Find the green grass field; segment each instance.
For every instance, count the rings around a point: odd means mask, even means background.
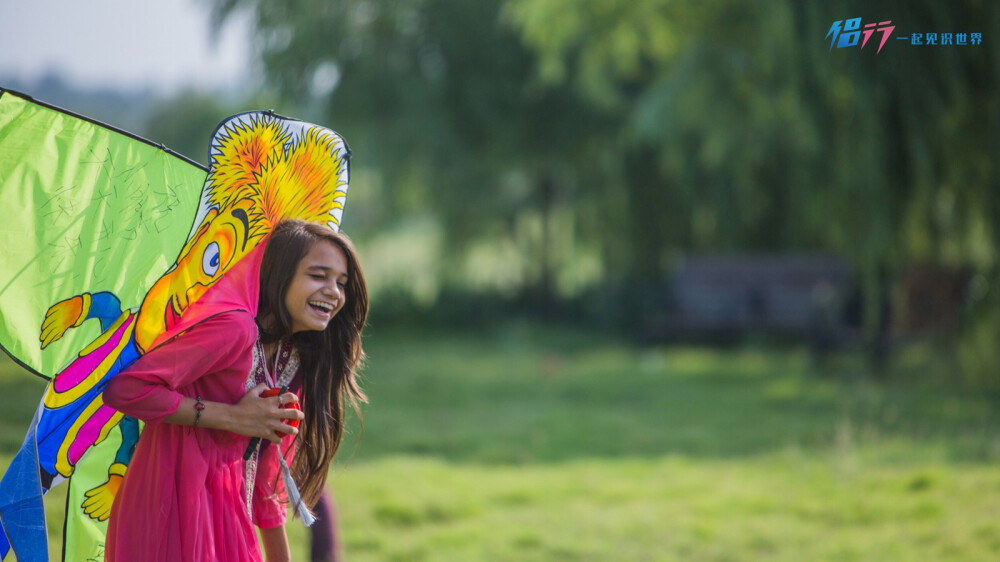
[[[514,325],[461,334],[405,334],[374,326],[369,333],[365,385],[372,403],[364,408],[363,438],[355,422],[329,480],[337,498],[349,561],[404,561],[902,560],[1000,560],[1000,417],[994,407],[997,397],[955,388],[934,366],[947,364],[917,347],[902,355],[890,383],[872,383],[859,359],[845,354],[817,370],[804,351],[788,348],[746,347],[724,350],[633,346],[589,334]],[[7,406],[0,414],[0,452],[7,463],[20,441],[43,386],[5,363],[0,379]],[[307,559],[307,533],[294,521],[289,528],[296,560]],[[53,491],[51,521],[57,524],[59,499]]]

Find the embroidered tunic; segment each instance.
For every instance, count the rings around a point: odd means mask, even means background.
[[[278,448],[269,442],[255,454],[256,479],[242,457],[251,439],[221,430],[162,423],[165,418],[177,410],[183,396],[201,396],[204,400],[236,404],[264,368],[254,317],[247,311],[228,311],[200,322],[179,336],[143,356],[111,381],[103,393],[107,404],[147,423],[113,506],[109,522],[105,553],[107,561],[203,561],[243,562],[263,560],[253,525],[268,529],[285,523],[285,506],[278,465]],[[293,377],[298,364],[291,365],[291,353],[283,361],[282,376]],[[293,437],[287,435],[280,449],[289,450]],[[287,344],[278,354],[291,352]]]

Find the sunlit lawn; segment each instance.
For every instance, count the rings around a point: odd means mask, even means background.
[[[374,326],[367,341],[370,358],[364,381],[372,402],[364,408],[364,438],[346,443],[330,481],[338,499],[348,560],[470,560],[1000,560],[1000,420],[993,395],[951,389],[928,379],[943,377],[917,365],[936,364],[933,357],[903,356],[891,383],[872,383],[862,363],[851,355],[835,358],[818,373],[805,351],[751,346],[727,350],[633,346],[591,335],[516,325],[463,334],[403,333]],[[7,407],[0,414],[0,450],[8,460],[18,445],[42,388],[37,382],[8,368],[0,380]],[[296,560],[307,559],[307,532],[295,521],[290,528]]]

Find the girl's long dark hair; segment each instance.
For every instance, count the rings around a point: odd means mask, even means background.
[[[291,335],[300,357],[299,373],[302,383],[302,409],[306,417],[300,427],[296,454],[290,468],[306,504],[313,507],[322,492],[331,462],[342,440],[346,405],[348,401],[357,413],[358,403],[368,401],[357,380],[357,371],[365,357],[361,340],[369,308],[366,282],[352,242],[346,235],[335,232],[320,224],[297,220],[284,220],[276,226],[268,239],[262,264],[258,316],[262,343],[273,343]],[[339,247],[347,259],[346,303],[323,331],[305,331],[292,334],[292,319],[285,305],[285,295],[297,271],[299,262],[314,244],[325,241]]]

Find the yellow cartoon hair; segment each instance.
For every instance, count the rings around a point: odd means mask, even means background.
[[[312,127],[302,136],[294,141],[287,154],[277,154],[266,163],[260,174],[258,183],[260,195],[259,213],[266,228],[272,227],[283,218],[294,218],[315,222],[338,222],[330,212],[335,209],[343,209],[343,202],[346,195],[346,184],[341,175],[346,162],[337,138],[327,134],[320,128]]]
[[[295,218],[339,226],[339,221],[331,211],[342,209],[346,194],[346,179],[347,154],[338,137],[319,127],[311,127],[297,139],[280,120],[270,118],[265,114],[249,115],[249,120],[228,124],[213,148],[213,166],[207,181],[205,205],[223,209],[238,201],[252,200],[249,212],[250,236],[252,240],[264,235],[282,218]]]
[[[228,123],[213,148],[212,166],[207,185],[209,206],[226,207],[230,202],[247,197],[245,192],[257,181],[257,176],[268,159],[277,151],[281,151],[290,138],[290,134],[280,120],[266,119],[265,114],[249,115],[249,122],[236,121]]]

